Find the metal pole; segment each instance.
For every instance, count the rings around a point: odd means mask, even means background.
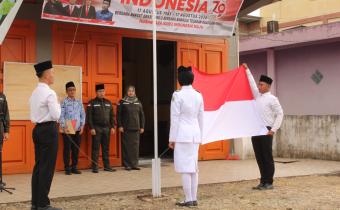
[[[156,20],[156,0],[153,0],[152,5],[153,13],[152,17],[153,23],[153,85],[154,117],[154,158],[152,161],[152,189],[153,197],[160,197],[161,195],[160,173],[160,160],[158,157],[158,116],[157,109],[158,111],[157,96],[157,36],[156,31],[157,27]]]

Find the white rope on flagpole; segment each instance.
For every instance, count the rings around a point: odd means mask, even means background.
[[[158,111],[157,96],[157,40],[156,31],[157,27],[156,18],[157,20],[156,13],[156,0],[153,0],[152,4],[153,16],[152,14],[153,26],[153,90],[154,112],[154,158],[152,161],[152,189],[153,197],[160,197],[161,195],[160,171],[160,160],[158,157],[158,116],[157,109]]]

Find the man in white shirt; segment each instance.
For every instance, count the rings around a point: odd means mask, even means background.
[[[33,130],[33,138],[35,150],[35,164],[32,176],[32,210],[59,210],[59,208],[50,207],[50,201],[48,197],[55,169],[58,147],[58,136],[57,121],[59,120],[61,112],[61,108],[54,90],[48,87],[54,83],[54,75],[51,61],[46,61],[35,65],[34,65],[39,82],[32,94],[30,100],[30,117],[35,126]]]
[[[282,108],[279,102],[278,98],[271,94],[270,91],[271,85],[273,81],[269,76],[261,75],[258,87],[251,73],[246,64],[243,64],[247,70],[246,71],[252,92],[256,101],[257,107],[262,118],[264,122],[267,127],[268,131],[267,135],[259,136],[253,136],[252,141],[253,147],[260,172],[261,176],[260,184],[252,189],[261,190],[273,189],[273,178],[275,170],[274,162],[272,152],[272,148],[273,136],[277,131],[280,127],[284,116]]]

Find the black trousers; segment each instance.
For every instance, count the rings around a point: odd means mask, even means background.
[[[122,134],[122,150],[123,166],[128,167],[138,167],[139,150],[140,138],[140,133],[137,129],[137,131],[132,131],[127,130],[129,131],[124,131]]]
[[[81,137],[79,134],[79,131],[77,131],[76,134],[62,134],[63,138],[64,145],[63,154],[64,166],[66,171],[70,171],[72,169],[77,169],[78,160],[79,152]],[[70,164],[70,156],[71,154],[72,163],[70,167]]]
[[[58,133],[57,126],[56,122],[45,122],[47,123],[37,124],[33,130],[33,138],[35,150],[35,163],[32,176],[32,205],[39,207],[44,207],[51,204],[48,196],[54,174],[57,156],[58,146]]]
[[[272,152],[273,136],[265,135],[263,136],[256,136],[252,137],[252,143],[256,158],[258,166],[260,171],[261,177],[261,183],[266,184],[264,183],[272,184],[273,182],[273,178],[275,170],[274,162]]]
[[[94,169],[98,169],[98,162],[100,146],[101,146],[102,150],[102,156],[104,168],[110,168],[109,157],[110,134],[110,128],[106,127],[95,127],[96,133],[96,135],[93,135],[92,138],[92,159],[94,163],[92,163],[92,168]]]

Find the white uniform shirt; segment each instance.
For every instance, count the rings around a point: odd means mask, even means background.
[[[203,118],[204,108],[203,99],[202,95],[198,92],[191,86],[182,86],[181,90],[174,92],[172,97],[171,106],[171,122],[169,142],[195,143],[202,143],[203,122]]]
[[[35,123],[39,123],[51,121],[58,121],[60,117],[61,112],[61,108],[59,103],[57,99],[57,96],[54,90],[51,89],[47,84],[43,83],[38,83],[38,85],[33,92],[30,98],[30,117],[32,122]]]
[[[271,131],[276,132],[280,127],[282,123],[284,114],[281,106],[277,97],[276,97],[269,92],[262,94],[259,91],[256,83],[249,69],[246,70],[246,71],[249,82],[250,82],[250,86],[256,101],[257,107],[259,111],[261,116],[265,123],[265,125],[271,127]]]

